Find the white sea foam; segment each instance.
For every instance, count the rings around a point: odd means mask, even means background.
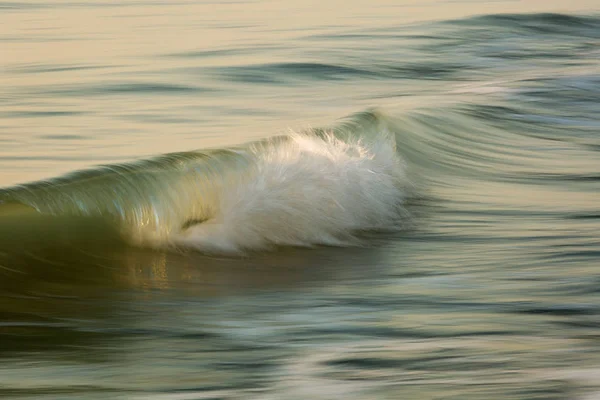
[[[227,179],[220,189],[215,213],[205,221],[187,228],[171,239],[173,244],[209,252],[236,252],[262,249],[278,245],[308,246],[317,244],[340,245],[351,243],[355,232],[370,229],[397,228],[408,184],[403,163],[396,151],[393,135],[386,132],[379,132],[370,138],[341,139],[332,134],[312,135],[292,133],[290,139],[274,145],[250,147],[249,152],[253,160],[246,171]]]

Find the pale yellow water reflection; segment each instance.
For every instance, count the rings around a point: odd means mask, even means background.
[[[425,21],[455,19],[477,14],[552,12],[584,13],[599,7],[594,0],[560,1],[448,1],[436,2],[379,0],[374,2],[355,1],[251,1],[146,3],[133,1],[91,4],[66,1],[7,4],[0,15],[0,93],[2,116],[0,120],[0,186],[43,178],[96,164],[118,162],[161,153],[227,145],[276,134],[287,129],[323,124],[362,108],[391,102],[382,99],[375,105],[372,99],[360,100],[359,92],[369,93],[359,84],[339,84],[332,88],[326,83],[308,88],[270,87],[268,91],[213,81],[203,69],[284,62],[316,62],[319,51],[343,51],[326,42],[311,42],[304,52],[297,53],[305,38],[330,32],[361,34],[364,28],[408,27]],[[148,92],[161,94],[150,97],[142,92],[127,91],[133,85],[148,85]]]

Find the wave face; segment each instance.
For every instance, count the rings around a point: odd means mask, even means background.
[[[399,225],[403,203],[410,187],[403,162],[396,149],[396,140],[384,117],[376,112],[367,112],[356,116],[331,129],[317,129],[275,137],[236,148],[171,154],[131,164],[107,166],[54,179],[6,189],[0,195],[3,202],[16,202],[33,208],[44,215],[100,217],[116,224],[128,242],[143,246],[192,248],[207,252],[234,252],[263,249],[278,245],[307,246],[320,244],[343,245],[352,243],[358,231],[395,228]]]

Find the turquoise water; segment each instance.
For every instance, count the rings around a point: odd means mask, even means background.
[[[297,2],[0,2],[0,203],[0,397],[10,399],[535,399],[593,399],[599,396],[600,258],[600,9],[593,2],[549,3],[396,2],[380,0],[373,3]]]

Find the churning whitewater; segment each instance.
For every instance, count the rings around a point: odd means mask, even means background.
[[[94,170],[78,172],[65,177],[5,189],[0,195],[4,202],[14,202],[31,207],[40,213],[58,216],[102,217],[118,228],[128,242],[136,245],[158,247],[191,248],[210,253],[235,253],[269,248],[275,246],[348,245],[354,243],[356,232],[368,230],[394,229],[399,226],[403,210],[402,206],[410,187],[404,163],[396,149],[396,139],[380,114],[368,112],[359,115],[332,129],[314,129],[299,133],[294,132],[231,149],[171,154],[133,164],[102,167]]]

